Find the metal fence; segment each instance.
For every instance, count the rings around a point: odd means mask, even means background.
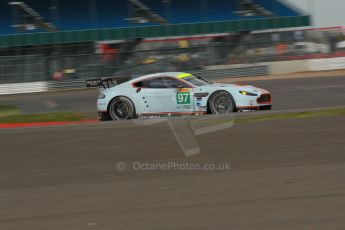
[[[42,81],[46,79],[46,66],[47,60],[44,56],[40,55],[24,55],[26,56],[20,55],[22,56],[14,56],[0,57],[0,84],[7,83],[16,83],[27,82]]]
[[[278,31],[260,33],[222,34],[198,37],[185,37],[165,39],[122,41],[102,41],[94,43],[80,43],[61,45],[57,44],[48,46],[24,47],[11,47],[0,49],[0,84],[9,83],[45,81],[53,81],[53,87],[68,87],[89,78],[109,77],[121,69],[129,69],[133,66],[140,64],[146,64],[162,62],[167,62],[175,66],[176,70],[196,72],[210,76],[235,76],[267,74],[267,67],[238,69],[234,70],[230,65],[243,63],[250,64],[271,61],[294,60],[312,58],[345,56],[345,39],[342,28],[332,28],[325,30],[310,30]],[[228,67],[212,71],[206,66],[227,65]]]
[[[267,65],[257,65],[255,66],[244,67],[236,68],[229,68],[221,69],[223,68],[212,70],[205,70],[189,71],[193,74],[197,74],[197,75],[210,80],[225,78],[238,77],[240,76],[243,77],[266,75],[270,72]],[[51,90],[72,89],[76,89],[85,88],[85,79],[77,79],[75,80],[50,81],[48,81],[48,89]]]

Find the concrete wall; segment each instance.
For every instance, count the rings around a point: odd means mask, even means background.
[[[345,57],[340,57],[336,58],[320,59],[312,59],[308,60],[309,68],[310,71],[315,71],[330,70],[345,69]]]
[[[309,71],[309,65],[308,60],[295,60],[291,61],[281,61],[265,63],[269,66],[269,70],[270,74],[284,74],[298,72],[302,72]]]
[[[4,84],[0,84],[0,95],[13,94],[30,93],[39,92],[43,92],[48,91],[48,83],[46,82],[35,82],[31,83],[22,83]]]
[[[301,72],[314,71],[332,70],[345,69],[345,57],[337,57],[335,58],[311,59],[301,60],[281,61],[271,62],[267,62],[252,64],[244,64],[226,65],[210,66],[206,67],[206,70],[219,70],[217,71],[235,69],[256,68],[260,68],[266,66],[268,70],[268,74],[285,74]],[[243,75],[238,75],[241,76]]]
[[[301,72],[314,71],[332,70],[345,69],[345,57],[337,57],[335,58],[309,59],[301,60],[281,61],[271,62],[267,62],[252,64],[242,64],[228,65],[210,66],[205,69],[208,70],[216,70],[221,71],[219,70],[235,69],[256,68],[260,68],[267,65],[268,74],[285,74]],[[238,75],[241,76],[243,75]]]

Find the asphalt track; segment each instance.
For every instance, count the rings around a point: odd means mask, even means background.
[[[244,80],[240,82],[264,88],[272,93],[274,110],[281,110],[300,109],[326,107],[340,106],[344,105],[345,99],[345,77],[320,77],[316,78],[283,79],[275,80],[268,80],[249,82]],[[38,113],[60,111],[82,112],[92,114],[96,114],[96,101],[98,90],[92,89],[90,90],[85,90],[57,92],[25,95],[0,96],[0,104],[9,104],[17,106],[23,113]]]
[[[201,154],[190,157],[185,157],[167,124],[161,123],[143,128],[132,123],[118,125],[109,124],[6,130],[0,130],[1,149],[0,163],[0,229],[12,230],[121,229],[268,229],[341,229],[345,226],[345,186],[344,182],[345,172],[345,126],[345,117],[294,119],[238,125],[221,131],[204,134],[196,137],[201,150]],[[199,163],[230,164],[230,171],[184,170],[136,170],[133,162],[148,163],[166,163],[170,162],[195,164]],[[126,168],[122,171],[115,169],[118,162],[126,162]]]
[[[144,126],[132,122],[92,124],[72,126],[0,130],[0,230],[74,230],[95,229],[99,230],[128,229],[262,229],[323,229],[343,229],[345,225],[345,183],[345,116],[267,121],[258,123],[237,125],[223,130],[195,136],[195,143],[200,149],[200,154],[190,157],[185,156],[167,122]],[[328,78],[256,81],[252,84],[271,91],[274,96],[274,109],[278,110],[338,106],[345,105],[344,77]],[[47,94],[43,97],[39,95],[2,97],[1,100],[15,102],[24,112],[47,111],[46,105],[41,100],[57,100],[58,107],[47,107],[56,110],[93,112],[96,91],[75,92]],[[182,167],[186,164],[210,164],[219,165],[230,164],[230,170],[187,170]],[[175,164],[168,170],[149,170],[147,164]],[[137,169],[139,162],[143,170]]]

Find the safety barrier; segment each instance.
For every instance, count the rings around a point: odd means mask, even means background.
[[[217,69],[206,70],[192,71],[192,73],[211,80],[218,78],[240,77],[253,76],[268,75],[269,73],[269,69],[267,65],[256,65],[254,66],[245,67],[237,68]]]
[[[43,92],[48,91],[48,83],[46,82],[34,82],[30,83],[20,83],[4,84],[0,84],[0,95],[13,94],[30,93],[39,92]]]
[[[48,89],[51,90],[55,90],[72,89],[76,89],[85,88],[85,79],[82,79],[78,80],[74,80],[56,81],[52,81],[48,82]]]
[[[345,57],[340,57],[336,58],[318,59],[313,59],[309,60],[309,69],[312,71],[334,70],[339,69],[345,69]]]

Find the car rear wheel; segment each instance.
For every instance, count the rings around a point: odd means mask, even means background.
[[[231,113],[233,112],[235,107],[235,103],[233,98],[228,92],[222,91],[220,91],[215,93],[210,97],[208,106],[210,114],[226,114]]]
[[[114,120],[121,120],[132,119],[136,117],[135,108],[132,102],[132,101],[125,97],[118,97],[114,99],[113,99],[110,104],[109,107],[109,113],[110,117]]]

